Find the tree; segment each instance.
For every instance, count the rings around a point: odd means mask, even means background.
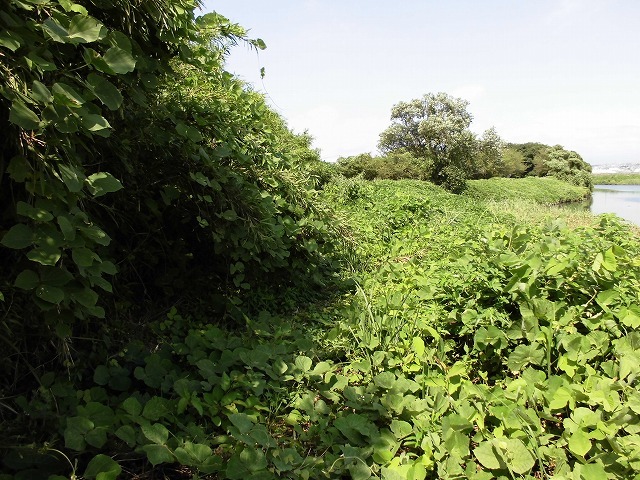
[[[468,101],[441,92],[437,94],[426,94],[422,98],[399,103],[393,107],[391,115],[392,125],[380,134],[379,148],[384,154],[403,149],[417,157],[429,160],[431,164],[429,175],[431,181],[457,193],[464,189],[466,180],[473,170],[473,161],[476,139],[469,129],[473,116],[467,111]]]
[[[510,178],[519,178],[525,175],[527,167],[524,155],[517,150],[511,147],[505,147],[502,154],[503,158],[503,168],[499,176]]]
[[[503,155],[504,147],[504,143],[493,126],[491,128],[485,131],[477,143],[477,152],[475,158],[475,166],[473,174],[473,178],[489,178],[497,176],[502,176],[505,168]]]
[[[561,180],[580,186],[584,186],[590,188],[594,187],[591,176],[592,167],[584,161],[580,155],[574,151],[565,150],[561,145],[556,145],[548,149],[546,164],[549,176],[553,176]]]

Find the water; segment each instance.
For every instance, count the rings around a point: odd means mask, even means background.
[[[595,214],[610,213],[614,213],[622,218],[640,226],[640,185],[596,185],[592,194],[591,207],[590,205],[591,212]]]

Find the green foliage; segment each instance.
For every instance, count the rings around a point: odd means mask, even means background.
[[[629,174],[625,173],[615,173],[613,174],[592,174],[592,180],[593,184],[616,185],[620,184],[623,185],[627,184],[631,185],[635,185],[640,184],[640,173],[633,173]]]
[[[529,177],[518,179],[495,178],[488,180],[476,180],[468,182],[467,194],[475,199],[489,201],[500,201],[514,199],[524,200],[532,204],[542,204],[549,205],[576,202],[588,197],[590,193],[588,188],[572,185],[557,179],[548,177],[542,178]]]
[[[582,186],[593,189],[591,173],[591,167],[588,163],[584,161],[580,155],[573,151],[567,151],[561,145],[556,145],[547,151],[548,158],[546,162],[548,170],[547,175],[552,176],[575,185]]]
[[[547,172],[545,164],[546,155],[545,153],[549,146],[547,145],[535,142],[528,142],[523,144],[517,144],[511,143],[507,144],[507,147],[521,154],[524,158],[527,174],[535,176],[545,176]]]
[[[527,174],[533,176],[552,176],[578,186],[582,186],[592,189],[593,185],[591,174],[591,166],[583,160],[581,156],[575,152],[565,150],[562,146],[558,145],[551,147],[543,144],[530,142],[523,144],[507,144],[508,150],[521,154],[524,158]]]
[[[499,176],[510,178],[519,178],[525,175],[527,168],[524,155],[513,147],[506,147],[503,151],[503,166]]]
[[[507,177],[509,172],[504,157],[504,143],[493,127],[483,133],[483,135],[478,139],[477,150],[475,157],[475,165],[472,174],[472,178],[489,178],[499,176],[503,176]]]
[[[423,160],[415,158],[411,153],[394,151],[386,155],[375,157],[368,153],[344,158],[339,158],[336,165],[336,171],[348,179],[359,175],[365,180],[382,179],[389,179],[393,180],[406,179],[416,179],[425,180],[429,178],[429,164]]]
[[[211,323],[211,318],[181,314],[175,307],[154,324],[157,346],[152,350],[137,340],[84,375],[83,386],[72,384],[65,374],[47,373],[33,396],[18,398],[12,407],[34,430],[62,440],[56,449],[40,443],[4,457],[7,471],[42,476],[80,471],[87,478],[116,478],[124,464],[159,468],[168,477],[175,471],[220,478],[540,478],[633,478],[640,470],[636,462],[637,384],[640,269],[640,244],[624,226],[605,216],[595,228],[569,230],[559,222],[544,227],[508,225],[487,214],[483,198],[452,194],[427,182],[342,179],[326,184],[321,196],[350,222],[358,248],[352,266],[357,288],[300,310],[297,316],[280,316],[267,311],[245,316],[246,329],[232,330]],[[511,189],[514,196],[527,183],[539,182],[542,187],[567,185],[552,179],[524,179]],[[470,181],[480,191],[506,180]]]
[[[560,223],[523,227],[511,216],[490,215],[487,198],[524,196],[535,202],[574,198],[587,190],[550,179],[471,181],[466,195],[454,195],[433,184],[419,181],[370,181],[336,176],[319,161],[308,134],[295,135],[258,95],[222,68],[230,46],[242,40],[259,49],[265,45],[217,13],[194,19],[195,2],[176,0],[107,3],[10,0],[0,15],[0,126],[4,133],[0,163],[0,334],[4,347],[0,362],[1,479],[48,478],[112,479],[139,474],[223,478],[414,478],[633,478],[638,475],[639,415],[640,244],[627,227],[606,216],[593,228],[569,229]],[[417,101],[396,108],[397,125],[417,128],[425,151],[389,154],[373,171],[392,179],[419,157],[446,188],[459,192],[466,184],[472,144],[466,102],[440,95],[427,105]],[[556,148],[544,151],[546,166],[558,174],[586,170],[578,155]],[[326,282],[338,250],[344,261],[343,282]],[[486,134],[486,158],[498,165],[498,136]],[[308,293],[324,283],[321,299]],[[421,107],[433,109],[423,124]],[[374,164],[371,155],[353,161]]]
[[[393,107],[391,117],[392,125],[380,135],[379,149],[383,152],[406,151],[421,159],[428,160],[431,164],[430,180],[439,185],[443,185],[457,193],[464,189],[464,181],[471,175],[474,151],[476,147],[475,136],[468,130],[473,117],[467,111],[468,102],[462,99],[452,97],[444,93],[424,95],[422,99],[416,99],[409,102],[401,102]]]
[[[311,136],[292,134],[282,119],[266,106],[264,99],[222,68],[228,47],[241,40],[262,49],[263,41],[246,39],[245,30],[214,13],[194,19],[194,0],[143,1],[133,9],[128,2],[86,5],[70,1],[14,2],[10,1],[0,17],[4,38],[13,39],[1,44],[0,125],[4,133],[0,161],[0,311],[0,329],[6,348],[0,356],[0,396],[39,383],[43,366],[59,362],[77,379],[74,363],[95,362],[133,331],[144,337],[146,321],[178,300],[194,306],[207,301],[218,323],[242,320],[238,306],[252,299],[251,288],[267,284],[275,291],[287,285],[321,284],[333,265],[331,256],[341,227],[319,203],[305,166],[319,162],[317,151],[310,149]],[[77,431],[68,441],[78,449],[104,441],[103,436],[82,419],[71,421]]]

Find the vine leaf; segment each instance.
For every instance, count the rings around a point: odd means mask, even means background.
[[[135,69],[136,62],[130,53],[118,47],[115,46],[108,49],[102,59],[113,73],[119,74],[123,74],[131,72]]]
[[[71,20],[69,27],[67,36],[71,41],[73,43],[87,43],[94,42],[105,37],[107,33],[107,29],[102,24],[92,17],[81,15],[76,15]]]
[[[39,117],[20,100],[15,100],[12,104],[9,117],[10,122],[26,130],[34,130],[38,128],[40,121]]]
[[[123,470],[118,463],[110,457],[102,454],[98,454],[88,464],[83,477],[90,479],[103,480],[115,480],[121,472]]]
[[[591,442],[589,438],[585,432],[581,430],[578,430],[570,436],[568,443],[569,449],[571,452],[582,457],[586,455],[591,448]]]
[[[92,93],[106,106],[111,110],[117,110],[121,105],[123,101],[123,98],[119,90],[110,82],[98,74],[90,73],[87,79],[87,83]]]
[[[12,249],[21,249],[30,246],[33,242],[34,234],[30,227],[24,224],[16,224],[5,234],[0,243],[5,246]]]
[[[123,188],[121,182],[107,172],[100,172],[89,176],[86,180],[90,190],[94,197],[99,197],[106,194],[116,192]]]

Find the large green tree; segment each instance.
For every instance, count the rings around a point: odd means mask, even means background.
[[[429,176],[434,183],[442,185],[453,191],[460,191],[464,189],[466,179],[470,177],[473,167],[474,152],[476,148],[476,140],[474,135],[469,129],[473,116],[467,111],[468,101],[442,93],[428,93],[421,98],[399,103],[392,108],[391,117],[392,125],[380,134],[379,148],[384,154],[399,150],[405,150],[420,158],[428,159],[431,166]]]

